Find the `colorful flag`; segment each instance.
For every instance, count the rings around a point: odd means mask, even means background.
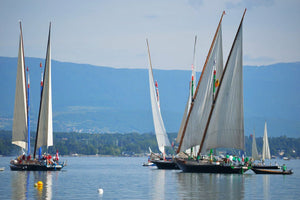
[[[219,85],[219,80],[217,79],[215,83],[215,87],[216,89]]]

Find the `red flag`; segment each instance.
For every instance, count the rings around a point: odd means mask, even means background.
[[[158,88],[158,84],[156,80],[155,83],[155,87]]]
[[[56,160],[58,161],[59,160],[58,149],[56,152]]]
[[[40,66],[42,69],[42,63],[40,61]]]

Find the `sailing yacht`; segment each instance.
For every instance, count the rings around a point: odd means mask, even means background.
[[[269,145],[267,131],[267,124],[265,121],[264,132],[263,140],[262,157],[262,162],[258,164],[254,164],[252,165],[252,169],[278,169],[281,167],[277,164],[273,165],[271,163],[268,165],[265,164],[265,161],[266,159],[270,160],[271,158],[270,150]],[[253,145],[252,147],[252,152],[253,150]],[[259,160],[259,159],[260,158],[256,159]],[[256,149],[256,146],[255,147]]]
[[[47,50],[46,57],[46,61],[44,73],[44,87],[42,93],[42,97],[40,103],[39,113],[34,153],[32,159],[29,151],[28,156],[24,154],[13,160],[11,160],[10,165],[11,170],[34,170],[38,171],[55,170],[59,170],[64,167],[64,163],[60,163],[58,160],[58,156],[56,156],[56,159],[52,159],[50,155],[45,156],[41,159],[36,159],[35,157],[37,148],[44,146],[48,147],[53,145],[52,115],[52,100],[51,77],[51,51],[50,40],[51,24],[50,22]],[[16,86],[15,101],[13,125],[13,132],[12,143],[17,145],[24,149],[28,149],[31,147],[27,146],[30,143],[26,141],[30,139],[30,138],[27,134],[29,128],[27,123],[28,111],[28,106],[26,90],[25,65],[24,58],[23,39],[21,21],[20,24],[20,41],[18,59],[17,75]]]
[[[153,73],[151,59],[149,46],[148,41],[148,39],[146,39],[149,61],[149,79],[150,93],[152,110],[153,120],[156,136],[158,147],[163,156],[162,158],[152,153],[151,154],[150,159],[151,157],[151,162],[155,164],[159,169],[179,169],[176,163],[175,162],[172,158],[166,158],[165,153],[165,147],[167,146],[171,146],[169,141],[161,114],[160,109],[160,102],[159,97],[158,86],[157,82],[154,83]]]
[[[192,159],[187,159],[176,158],[179,168],[185,172],[210,173],[243,173],[248,170],[248,167],[238,165],[233,165],[228,163],[223,160],[213,160],[212,155],[210,159],[200,159],[200,153],[205,153],[209,150],[219,148],[223,148],[244,149],[244,124],[243,101],[243,81],[242,77],[243,72],[242,67],[242,33],[243,21],[246,10],[245,9],[226,64],[223,70],[222,49],[222,37],[221,24],[223,16],[226,12],[223,12],[212,43],[197,86],[194,100],[189,111],[178,148],[177,153],[200,143],[200,146],[196,160]]]

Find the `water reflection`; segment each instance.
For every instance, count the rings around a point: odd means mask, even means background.
[[[210,174],[188,173],[177,173],[178,185],[178,195],[180,199],[244,199],[244,175],[228,174]]]
[[[41,172],[37,171],[15,171],[11,173],[12,198],[13,199],[48,199],[48,200],[52,199],[52,179],[53,173],[57,173],[58,172],[45,171]],[[38,181],[42,181],[44,185],[40,186],[35,186],[35,185]]]
[[[11,184],[12,188],[12,199],[26,199],[27,194],[28,192],[28,188],[26,188],[27,184],[27,182],[26,180],[28,175],[27,172],[19,172],[19,171],[15,173],[12,173],[12,180]]]
[[[270,186],[269,182],[270,176],[268,175],[264,175],[263,178],[263,189],[264,199],[270,199],[269,192],[270,192],[269,189],[269,184]]]
[[[154,190],[152,194],[151,193],[152,199],[165,199],[165,182],[166,170],[153,170],[153,180],[154,180],[152,185],[154,185]]]

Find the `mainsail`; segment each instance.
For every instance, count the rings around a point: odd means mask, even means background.
[[[255,160],[259,160],[260,159],[258,153],[257,148],[255,135],[255,131],[253,132],[252,147],[252,158]]]
[[[271,159],[270,151],[269,146],[267,132],[267,123],[265,122],[264,132],[263,143],[262,158],[263,162],[266,159]]]
[[[160,109],[158,94],[155,89],[155,85],[154,83],[152,67],[150,53],[148,42],[148,40],[146,40],[147,44],[149,60],[149,82],[150,88],[151,104],[152,108],[153,120],[156,136],[159,150],[163,153],[165,153],[164,151],[164,147],[166,146],[170,146],[170,143],[168,137],[166,133],[166,129],[165,129],[161,114]]]
[[[34,156],[35,158],[36,149],[43,146],[47,146],[48,147],[53,145],[53,139],[52,118],[52,98],[51,77],[51,47],[50,40],[51,24],[50,22],[49,28],[49,32],[47,49],[45,66],[44,73],[44,79],[43,77],[44,82],[41,100],[40,105],[39,116],[38,121],[37,132]]]
[[[224,70],[220,83],[219,89],[216,94],[215,100],[215,104],[212,108],[212,115],[210,120],[208,123],[207,138],[204,134],[205,145],[203,149],[225,148],[244,149],[244,123],[243,100],[243,70],[242,31],[244,14],[242,19],[233,44],[226,64]]]
[[[221,24],[224,13],[223,12],[212,43],[204,66],[200,77],[194,97],[194,102],[193,102],[189,111],[183,132],[181,137],[181,141],[178,148],[177,153],[185,150],[200,144],[203,137],[204,130],[207,123],[208,117],[210,112],[213,99],[212,76],[214,70],[216,70],[217,80],[221,76],[223,69],[223,63],[222,40],[222,31]]]
[[[18,58],[17,71],[16,86],[15,95],[14,114],[13,121],[12,140],[12,144],[18,145],[24,149],[27,149],[28,126],[27,123],[27,103],[26,82],[25,71],[24,50],[23,43],[22,28],[21,21],[20,24],[20,36],[19,47]]]

